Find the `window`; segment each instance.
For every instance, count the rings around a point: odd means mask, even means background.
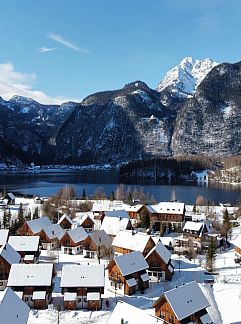
[[[24,296],[24,301],[27,302],[28,302],[28,298],[29,300],[28,296]]]
[[[86,298],[85,298],[83,300],[86,304]]]

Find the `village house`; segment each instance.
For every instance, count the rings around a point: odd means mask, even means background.
[[[44,249],[49,250],[49,251],[54,250],[60,247],[60,241],[63,236],[64,236],[65,232],[65,230],[58,224],[51,224],[51,225],[44,227],[39,233],[40,238],[43,250]]]
[[[92,232],[94,230],[95,222],[91,213],[84,213],[78,212],[80,213],[76,213],[76,220],[77,220],[75,225],[77,225],[83,227],[87,233]]]
[[[105,269],[103,264],[96,264],[86,265],[80,264],[82,265],[64,265],[62,269],[62,273],[60,286],[64,295],[64,309],[71,310],[86,308],[90,310],[97,310],[101,309],[102,305],[101,295],[104,294],[105,278]]]
[[[160,281],[171,280],[172,276],[174,272],[174,263],[172,263],[171,258],[171,254],[169,250],[161,243],[163,242],[159,242],[156,246],[154,246],[150,252],[146,255],[145,259],[147,262],[149,266],[148,273],[151,279],[157,278]]]
[[[119,231],[113,241],[112,244],[115,255],[117,255],[129,253],[135,251],[139,251],[143,254],[144,258],[152,249],[155,245],[155,243],[150,235],[141,232],[137,232],[129,230],[125,230],[123,231]]]
[[[26,263],[34,263],[38,261],[38,258],[40,254],[40,237],[38,236],[10,236],[8,242],[14,249],[16,251],[20,254],[22,261]]]
[[[104,213],[105,212],[110,210],[110,201],[108,200],[96,200],[98,201],[93,201],[92,211],[93,213],[94,219],[99,220],[103,217]]]
[[[11,193],[7,193],[4,197],[4,201],[8,204],[6,205],[14,205],[15,203],[16,198],[14,194],[10,192]]]
[[[22,296],[23,301],[24,301],[31,307],[38,309],[43,309],[47,307],[51,300],[52,296],[53,285],[52,281],[53,277],[53,264],[49,264],[13,264],[10,271],[7,286],[12,288],[15,292]]]
[[[82,254],[83,252],[84,245],[83,244],[88,235],[85,230],[81,227],[77,227],[77,228],[66,231],[60,240],[61,250],[62,253],[67,254],[71,254],[75,255],[78,254]]]
[[[62,228],[63,229],[71,229],[73,222],[70,217],[66,214],[65,214],[59,219],[58,223]]]
[[[0,247],[2,247],[8,240],[9,233],[9,229],[0,229]]]
[[[165,292],[163,294],[153,305],[152,307],[155,308],[155,316],[163,319],[165,324],[166,323],[182,324],[187,323],[212,324],[213,322],[208,313],[206,309],[209,305],[209,303],[202,291],[197,282],[193,281],[183,285]]]
[[[40,232],[44,227],[52,225],[52,224],[48,217],[44,216],[46,217],[43,217],[31,220],[24,223],[22,227],[18,230],[18,233],[21,235],[27,235],[31,236],[35,235],[39,235]]]
[[[115,257],[107,266],[109,279],[111,284],[112,289],[122,294],[130,295],[134,294],[138,289],[143,293],[145,289],[149,287],[149,277],[147,273],[148,265],[141,252],[139,251],[135,251],[130,253]]]
[[[235,257],[234,261],[237,263],[241,263],[241,234],[239,235],[238,236],[233,243],[235,247]]]
[[[131,219],[133,219],[140,220],[140,216],[144,206],[142,204],[132,205],[127,204],[123,204],[123,207],[128,214]]]
[[[104,230],[97,230],[88,234],[88,236],[83,243],[84,247],[83,254],[85,258],[94,258],[99,259],[106,256],[107,257],[111,257],[112,255],[112,242],[110,238],[106,233]]]
[[[26,303],[19,298],[15,292],[10,288],[6,288],[2,294],[0,296],[0,317],[1,323],[6,324],[27,324],[30,310]]]
[[[20,261],[20,254],[14,250],[10,244],[6,243],[0,248],[0,290],[4,290],[7,284],[8,279],[10,271],[11,266],[16,263],[19,263]]]

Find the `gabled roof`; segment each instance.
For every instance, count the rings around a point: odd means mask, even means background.
[[[0,295],[0,317],[1,323],[8,324],[27,324],[28,319],[30,310],[27,304],[19,298],[11,288],[6,288]]]
[[[145,233],[138,232],[136,233],[131,230],[125,230],[123,231],[119,231],[113,241],[112,245],[114,246],[123,248],[128,249],[134,251],[138,251],[142,252],[144,251],[147,244],[150,239],[152,240],[151,236]]]
[[[164,296],[170,305],[178,320],[180,321],[193,314],[203,309],[206,309],[209,305],[209,303],[202,291],[197,282],[193,281],[175,288],[168,291],[164,292]],[[153,308],[158,302],[160,299],[154,303]]]
[[[172,202],[160,202],[160,203],[155,205],[147,206],[149,210],[153,209],[154,210],[153,212],[161,214],[163,213],[166,214],[183,214],[184,212],[185,205],[184,203]]]
[[[103,200],[99,201],[94,201],[93,204],[92,210],[93,212],[98,211],[108,211],[110,208],[110,201],[108,200]]]
[[[196,231],[200,231],[201,229],[205,224],[204,222],[197,222],[187,221],[184,226],[183,231],[188,230]]]
[[[87,238],[88,234],[86,232],[83,227],[77,227],[77,228],[69,230],[67,232],[69,236],[73,241],[75,243],[77,243],[83,241]]]
[[[35,219],[28,221],[27,220],[27,224],[34,234],[39,233],[43,228],[52,224],[48,217],[46,216],[44,217],[43,217]]]
[[[47,226],[42,229],[50,240],[53,239],[58,238],[60,240],[63,236],[65,234],[65,230],[63,229],[62,228],[59,224],[52,224],[48,226]]]
[[[50,286],[52,281],[53,265],[53,264],[48,263],[50,264],[45,263],[47,264],[13,264],[11,267],[10,271],[7,285],[10,287],[17,287],[28,286],[26,287],[35,286]]]
[[[11,245],[7,243],[5,243],[0,249],[0,255],[4,260],[8,262],[9,265],[11,265],[15,263],[19,263],[21,257],[19,253],[15,251]]]
[[[127,204],[123,204],[123,208],[128,212],[138,212],[143,206],[142,204],[132,205]]]
[[[108,321],[108,324],[114,324],[121,323],[122,319],[124,319],[124,323],[133,324],[140,323],[155,324],[159,323],[163,323],[165,322],[161,319],[152,315],[147,314],[146,312],[141,309],[131,305],[123,301],[119,301],[111,314],[111,315]]]
[[[16,199],[15,195],[14,194],[10,192],[11,193],[7,193],[5,197],[5,198],[8,197],[12,200]]]
[[[105,213],[106,217],[112,217],[125,218],[129,219],[129,217],[128,213],[124,210],[113,210],[109,211],[106,211]]]
[[[78,265],[76,264],[74,265],[64,265],[62,268],[62,273],[60,287],[104,287],[105,283],[105,268],[103,264],[94,264],[86,265],[82,264]]]
[[[0,229],[0,246],[4,245],[7,241],[9,233],[9,229]]]
[[[147,269],[149,267],[141,252],[137,251],[136,251],[116,257],[114,259],[115,262],[119,268],[123,276],[127,276],[128,274],[132,274],[132,273]]]
[[[151,251],[146,255],[145,259],[146,259],[155,251],[167,265],[171,257],[171,254],[169,250],[164,246],[162,242],[160,242],[154,247],[153,247]]]
[[[97,230],[88,234],[88,235],[93,241],[96,245],[105,245],[107,247],[111,247],[112,242],[110,238],[104,230]]]
[[[63,215],[62,215],[58,222],[59,225],[64,219],[66,219],[72,226],[73,222],[70,217],[66,214],[65,214]]]
[[[121,230],[126,230],[131,224],[129,217],[127,218],[109,216],[105,216],[101,225],[101,229],[105,230],[106,233],[110,235],[117,235],[117,233]]]
[[[39,236],[10,236],[8,242],[15,250],[16,251],[20,252],[21,251],[38,251],[40,238]]]

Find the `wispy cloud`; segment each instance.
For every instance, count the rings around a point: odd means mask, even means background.
[[[61,97],[53,97],[49,96],[43,92],[38,90],[33,90],[33,85],[37,78],[34,73],[28,74],[16,71],[13,64],[9,62],[0,64],[0,94],[4,99],[9,100],[12,96],[17,95],[29,97],[41,103],[46,104],[60,104],[67,101],[75,101],[80,102],[80,100],[71,98]]]
[[[59,49],[56,47],[48,48],[50,47],[41,47],[40,49],[39,47],[39,51],[42,53],[45,53],[55,51]]]
[[[90,54],[90,51],[87,49],[83,48],[78,45],[74,44],[73,42],[68,40],[62,36],[58,34],[53,33],[49,33],[48,36],[51,39],[57,42],[58,43],[63,45],[67,48],[72,49],[72,50],[80,52],[84,54]]]

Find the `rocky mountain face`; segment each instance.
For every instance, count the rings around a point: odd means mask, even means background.
[[[150,89],[144,82],[138,81],[128,84],[124,88],[113,91],[105,91],[88,96],[79,104],[70,102],[59,106],[47,105],[42,105],[31,99],[15,96],[7,102],[0,97],[0,162],[5,160],[34,162],[41,163],[82,163],[119,162],[143,158],[191,154],[222,155],[234,155],[241,154],[240,140],[241,124],[241,63],[233,64],[224,63],[219,65],[209,59],[198,61],[187,57],[176,67],[167,73],[157,90]]]

